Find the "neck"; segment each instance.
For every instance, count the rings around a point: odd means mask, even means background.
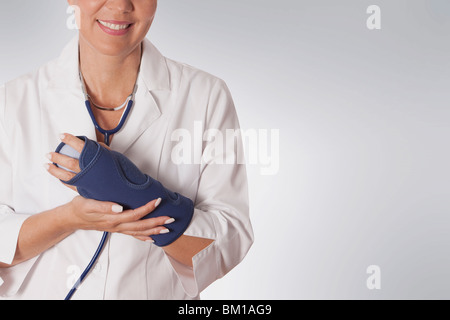
[[[134,87],[140,66],[142,45],[140,45],[134,50],[127,55],[119,56],[110,56],[104,55],[95,50],[80,39],[80,66],[88,94],[92,97],[95,102],[104,107],[117,107],[123,103],[126,97],[130,95]]]

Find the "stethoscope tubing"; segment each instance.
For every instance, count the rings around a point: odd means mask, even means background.
[[[80,74],[82,82],[82,86],[83,92],[85,96],[85,103],[86,107],[95,127],[98,131],[104,135],[104,142],[108,147],[111,143],[110,138],[111,136],[121,130],[125,123],[129,115],[134,103],[134,97],[137,89],[137,85],[134,86],[133,92],[126,108],[122,116],[118,125],[114,129],[110,130],[106,130],[101,127],[96,120],[92,110],[91,104],[88,97],[84,83]],[[92,269],[98,259],[106,244],[109,236],[109,232],[104,232],[101,239],[96,251],[93,256],[91,260],[74,285],[65,298],[65,300],[70,300]]]

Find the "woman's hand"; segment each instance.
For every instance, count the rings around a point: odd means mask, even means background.
[[[71,202],[64,206],[65,217],[68,225],[73,232],[78,229],[104,231],[115,233],[121,233],[130,235],[140,240],[152,242],[151,236],[169,231],[163,226],[174,222],[172,218],[166,216],[141,220],[144,217],[153,211],[160,204],[160,199],[156,199],[141,207],[134,210],[128,210],[124,211],[120,205],[113,203],[87,199],[77,195]],[[48,158],[52,163],[48,165],[48,171],[56,178],[65,181],[71,180],[75,175],[81,171],[78,160],[62,154],[54,152],[48,154]],[[61,141],[70,146],[81,154],[84,146],[84,141],[70,134],[62,134]],[[65,184],[68,187],[76,191],[76,187]],[[60,166],[68,169],[68,170],[58,167]]]
[[[78,159],[73,158],[56,152],[52,152],[47,155],[47,157],[52,163],[46,165],[48,172],[56,178],[63,181],[69,181],[77,174],[81,171]],[[70,146],[74,149],[80,154],[83,149],[84,145],[84,141],[72,135],[68,134],[62,134],[60,137],[62,142]],[[64,184],[64,185],[77,192],[77,190],[75,186]],[[67,170],[60,167],[62,167],[69,169]]]
[[[165,216],[140,220],[144,217],[156,209],[160,202],[160,199],[156,199],[141,207],[134,210],[123,210],[121,206],[114,203],[88,199],[78,196],[65,206],[64,212],[67,223],[74,230],[82,229],[83,230],[90,230],[105,231],[113,233],[120,233],[132,236],[139,240],[144,241],[153,242],[150,236],[168,232],[164,226],[175,221],[169,217]]]
[[[56,178],[60,180],[67,181],[71,180],[73,177],[81,171],[78,160],[62,154],[54,152],[52,152],[47,155],[47,157],[52,163],[47,165],[47,170]],[[70,146],[79,153],[81,153],[84,147],[85,142],[77,137],[70,134],[62,134],[60,137],[62,142]],[[64,185],[77,192],[77,190],[75,186],[64,184]],[[109,149],[108,145],[101,143],[101,145]],[[68,170],[62,169],[67,168]]]

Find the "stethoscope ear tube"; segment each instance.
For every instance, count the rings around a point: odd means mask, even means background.
[[[109,146],[110,144],[110,137],[114,134],[121,130],[126,121],[134,103],[134,94],[129,101],[127,106],[125,110],[117,127],[111,130],[106,130],[101,127],[96,120],[92,110],[91,104],[89,100],[86,100],[85,103],[86,107],[95,127],[100,133],[104,135],[104,143]]]
[[[106,130],[101,127],[98,123],[93,113],[91,103],[81,71],[79,73],[81,84],[82,91],[85,98],[85,105],[93,123],[95,127],[100,133],[104,135],[104,141],[109,147],[110,141],[110,137],[114,134],[120,131],[125,123],[132,108],[134,104],[135,95],[138,88],[137,83],[135,84],[126,108],[118,124],[114,129],[110,130]]]
[[[72,288],[67,295],[64,300],[71,300],[71,299],[74,294],[78,289],[89,273],[92,269],[99,257],[104,247],[107,242],[109,236],[109,232],[104,232],[101,239],[96,251],[91,259],[91,260]],[[105,134],[105,144],[109,146],[109,136]]]
[[[127,119],[134,103],[134,97],[137,90],[137,85],[134,86],[133,92],[126,108],[117,127],[111,130],[106,130],[101,127],[96,120],[94,115],[92,111],[91,105],[85,88],[84,81],[80,81],[82,82],[82,88],[86,99],[85,103],[86,107],[95,127],[98,131],[104,135],[104,143],[109,146],[111,141],[110,140],[111,135],[116,133],[121,130]],[[99,257],[107,241],[109,234],[108,232],[104,232],[100,242],[95,253],[90,262],[74,285],[65,298],[65,300],[70,300],[91,270],[95,264]]]
[[[95,253],[90,262],[81,275],[67,295],[64,300],[71,300],[72,297],[82,283],[93,267],[98,259],[107,241],[109,234],[108,232],[104,232],[101,240],[99,244]]]
[[[137,89],[137,84],[135,84],[131,97],[125,110],[117,127],[111,130],[106,130],[101,127],[96,120],[92,110],[91,103],[90,103],[85,84],[81,72],[80,73],[80,78],[82,90],[85,97],[85,104],[89,114],[95,127],[98,131],[104,135],[104,142],[108,147],[110,144],[110,139],[112,135],[120,131],[125,123],[129,115],[134,103],[134,100]],[[99,257],[108,239],[109,234],[108,232],[104,232],[96,251],[87,267],[85,269],[77,281],[67,295],[65,300],[70,300],[91,270],[95,264]]]

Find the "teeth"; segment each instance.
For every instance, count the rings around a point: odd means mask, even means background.
[[[99,20],[98,20],[100,24],[113,30],[122,30],[127,28],[131,25],[128,24],[124,25],[123,23],[122,25],[114,24],[110,23]]]

